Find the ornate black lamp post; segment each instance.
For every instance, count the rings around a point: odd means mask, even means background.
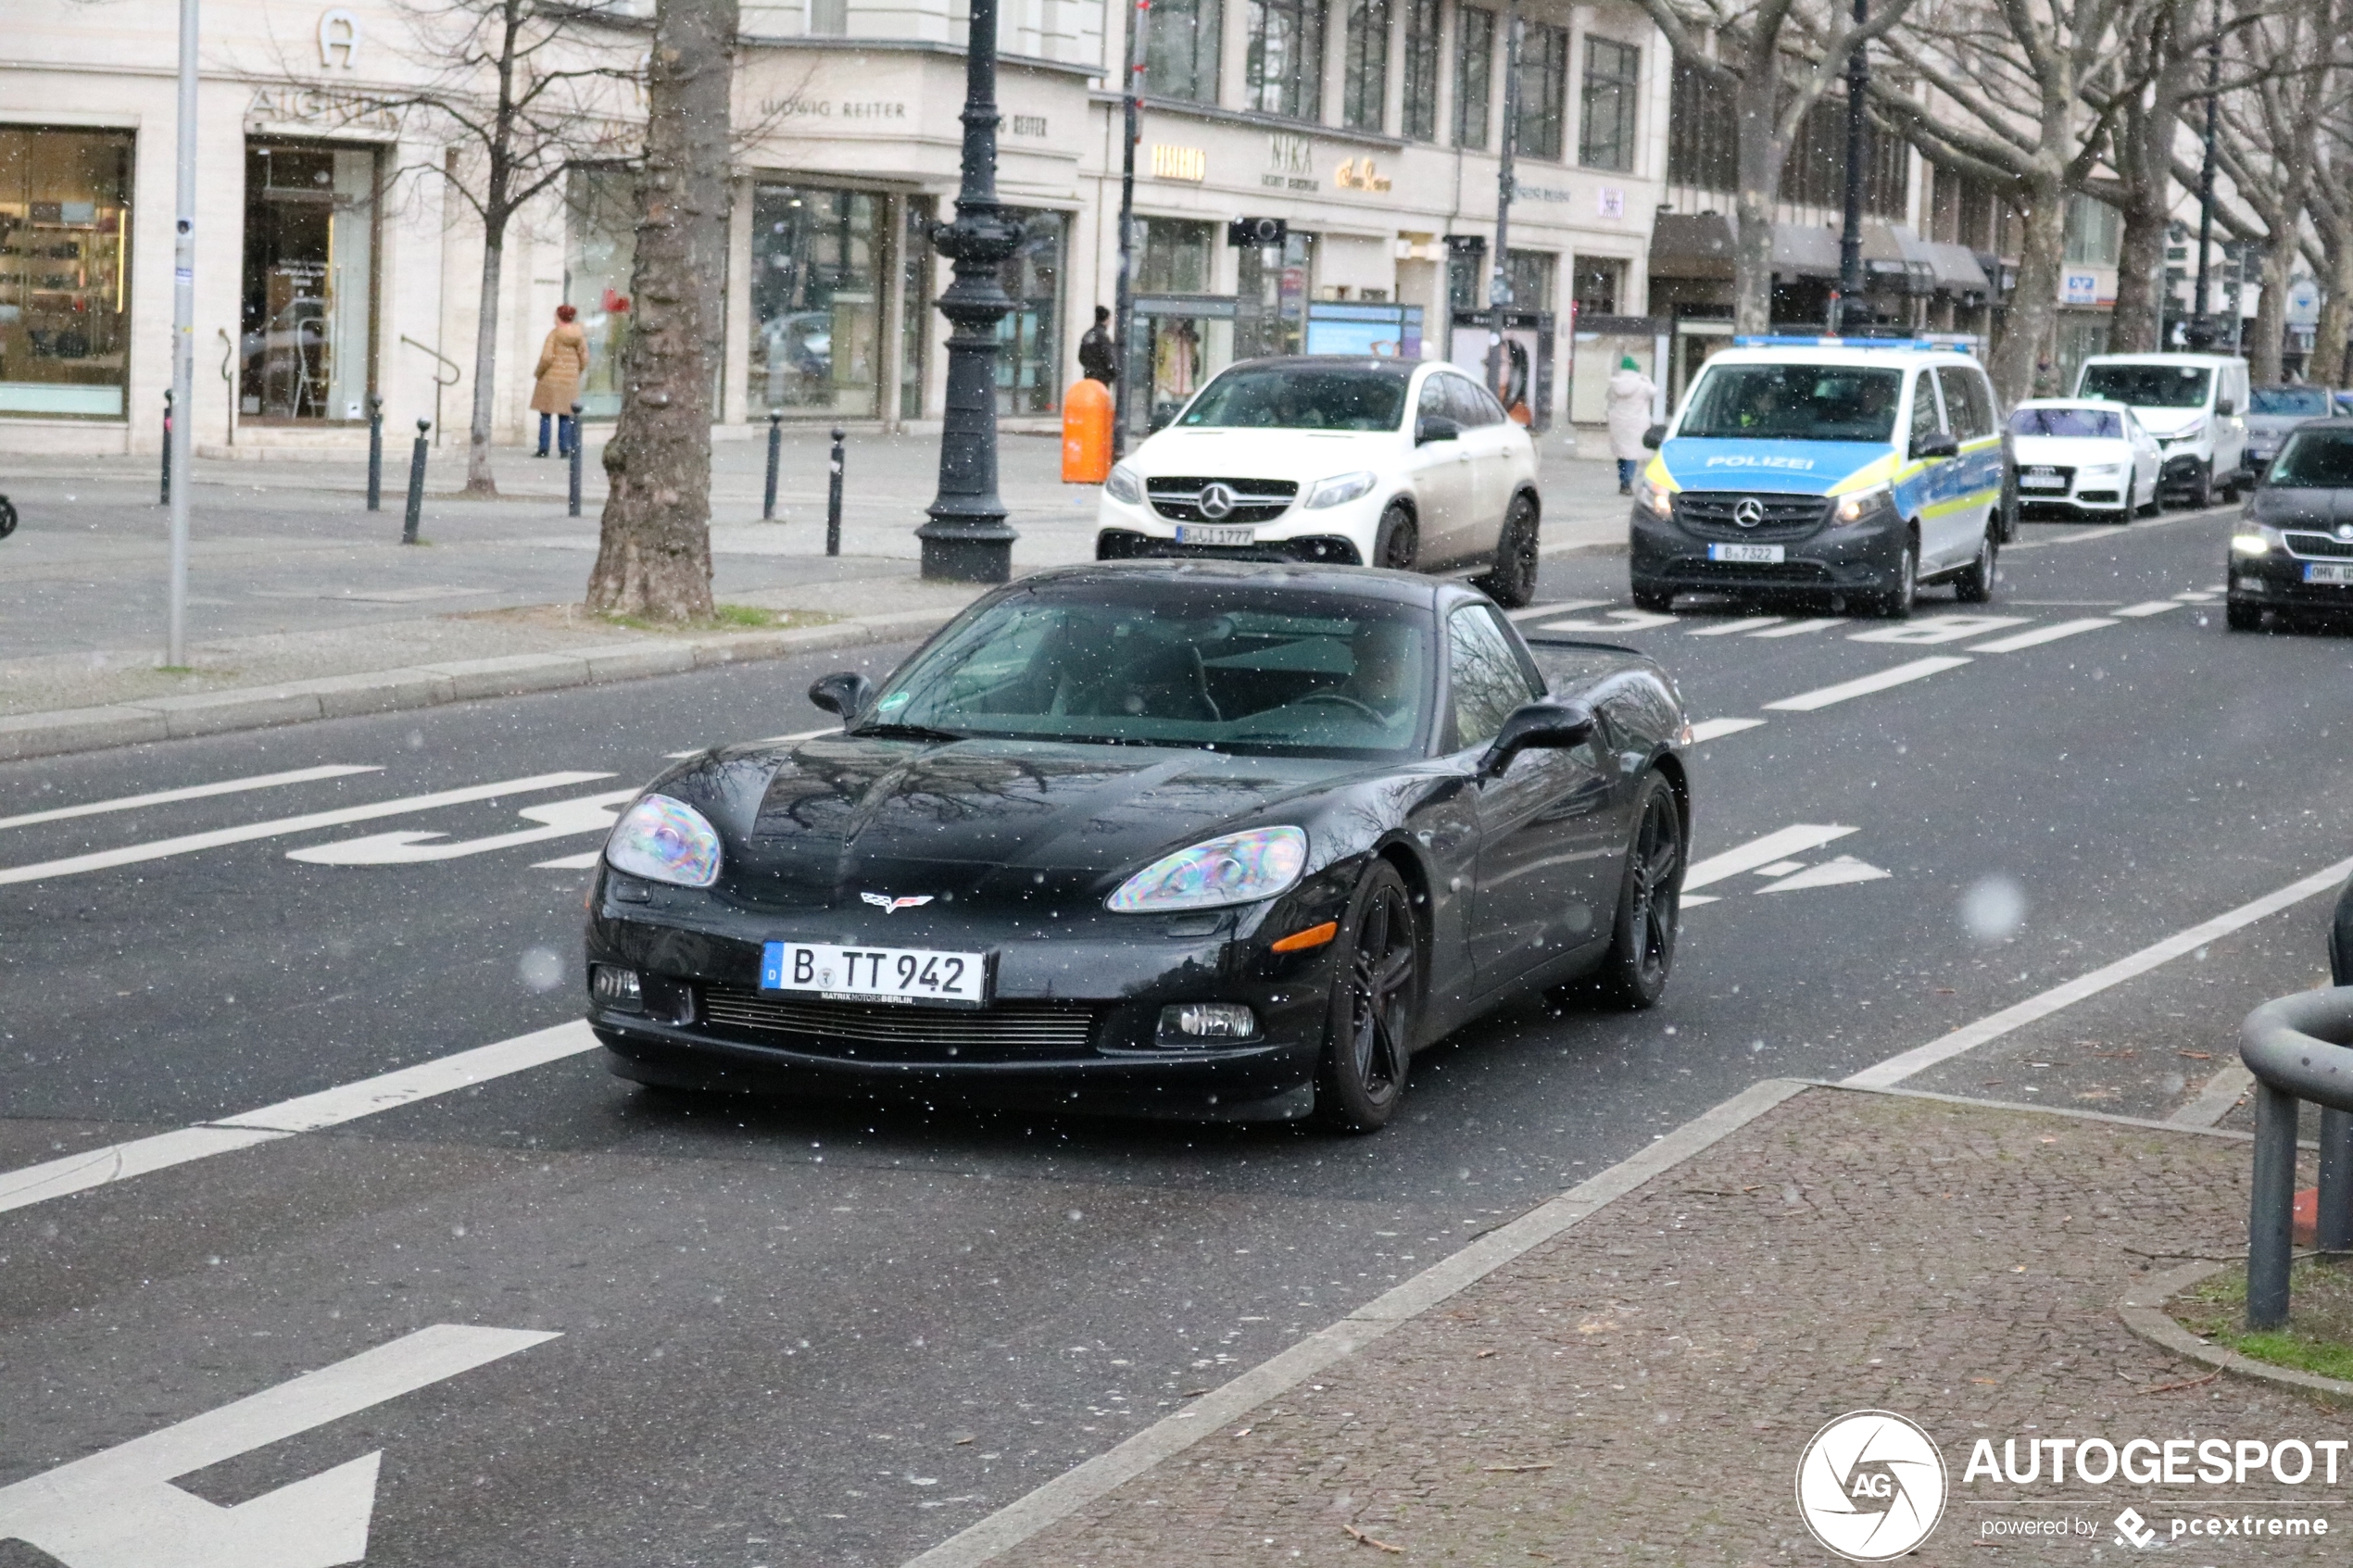
[[[937,496],[926,511],[930,521],[917,528],[925,579],[984,583],[1008,582],[1012,542],[1017,537],[998,493],[995,387],[999,321],[1013,306],[1000,286],[1000,267],[1018,248],[1022,230],[1003,213],[995,194],[996,135],[1000,118],[995,98],[998,0],[971,0],[961,181],[954,222],[935,228],[932,243],[953,262],[954,280],[937,304],[951,324]]]

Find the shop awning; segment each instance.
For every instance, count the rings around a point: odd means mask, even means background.
[[[1965,245],[1942,242],[1927,242],[1938,288],[1949,293],[1984,295],[1991,292],[1991,282],[1976,254]]]
[[[1730,220],[1719,213],[1708,212],[1694,215],[1655,214],[1648,257],[1648,270],[1651,276],[1705,280],[1730,281],[1734,276],[1733,245],[1734,232]]]
[[[1777,222],[1773,227],[1772,269],[1777,279],[1804,278],[1836,279],[1840,272],[1839,234],[1835,229]]]

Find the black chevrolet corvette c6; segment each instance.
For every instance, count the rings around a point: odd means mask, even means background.
[[[1642,655],[1601,645],[1526,641],[1491,602],[1459,583],[1385,571],[1240,563],[1138,562],[1038,572],[980,599],[877,687],[848,673],[819,680],[810,695],[846,721],[821,738],[714,748],[659,778],[616,823],[592,897],[586,942],[592,1023],[622,1076],[677,1087],[791,1091],[1190,1118],[1317,1119],[1339,1130],[1378,1128],[1397,1105],[1411,1052],[1515,995],[1587,976],[1625,1006],[1655,1003],[1672,966],[1689,822],[1681,704],[1670,679]]]

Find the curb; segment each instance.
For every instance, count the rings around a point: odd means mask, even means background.
[[[927,634],[960,613],[960,608],[895,611],[809,627],[671,640],[642,639],[585,646],[567,652],[499,656],[94,707],[0,717],[0,763],[167,740],[608,684]]]
[[[1351,1355],[1813,1086],[1796,1080],[1767,1079],[1692,1119],[1619,1163],[1478,1238],[1453,1255],[1117,1445],[1047,1483],[907,1562],[903,1568],[963,1568],[992,1562],[1174,1454],[1182,1451],[1264,1402],[1304,1382],[1326,1366]]]
[[[2236,1376],[2310,1395],[2342,1407],[2353,1408],[2353,1382],[2266,1364],[2197,1338],[2162,1309],[2169,1298],[2232,1265],[2198,1261],[2151,1276],[2117,1303],[2118,1312],[2129,1331],[2171,1353]]]

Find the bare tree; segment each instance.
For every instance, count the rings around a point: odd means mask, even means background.
[[[2019,214],[2022,224],[2020,271],[1988,363],[1992,380],[2006,402],[2034,392],[2039,357],[2056,324],[2068,197],[2084,187],[2097,167],[2123,106],[2146,84],[2133,76],[2126,38],[2141,23],[2150,0],[1942,0],[1889,42],[1889,50],[1931,91],[1933,107],[1874,82],[1875,107],[1932,161],[1985,181]]]
[[[2346,348],[2348,333],[2353,333],[2353,127],[2343,114],[2335,115],[2318,142],[2308,209],[2319,245],[2306,248],[2325,291],[2312,355],[2307,369],[2308,380],[2332,388],[2342,383],[2347,369]]]
[[[2153,352],[2161,348],[2165,250],[2173,210],[2173,155],[2184,111],[2199,88],[2206,39],[2199,37],[2192,17],[2197,0],[2162,0],[2146,14],[2144,26],[2130,31],[2127,42],[2129,74],[2148,86],[2127,96],[2115,124],[2110,160],[2116,172],[2115,201],[2123,217],[2116,295],[2110,321],[2109,349],[2113,352]]]
[[[1857,26],[1846,6],[1833,2],[1804,14],[1800,0],[1638,0],[1681,62],[1732,96],[1738,130],[1735,205],[1735,330],[1743,333],[1770,331],[1772,221],[1782,174],[1791,149],[1814,105],[1839,78],[1854,47],[1880,39],[1901,22],[1914,0],[1880,0],[1867,21]]]
[[[2256,384],[2271,384],[2281,380],[2286,293],[2294,262],[2298,255],[2320,135],[2341,83],[2333,57],[2338,45],[2334,33],[2345,12],[2344,0],[2295,0],[2252,23],[2237,41],[2245,88],[2222,98],[2219,160],[2229,172],[2239,199],[2261,220],[2265,233],[2249,374]]]
[[[633,280],[635,320],[623,359],[623,405],[603,458],[610,483],[598,559],[587,588],[589,608],[675,622],[712,614],[709,537],[711,404],[723,328],[735,48],[738,25],[737,0],[658,0],[648,78],[648,113],[637,204],[637,236]]]

